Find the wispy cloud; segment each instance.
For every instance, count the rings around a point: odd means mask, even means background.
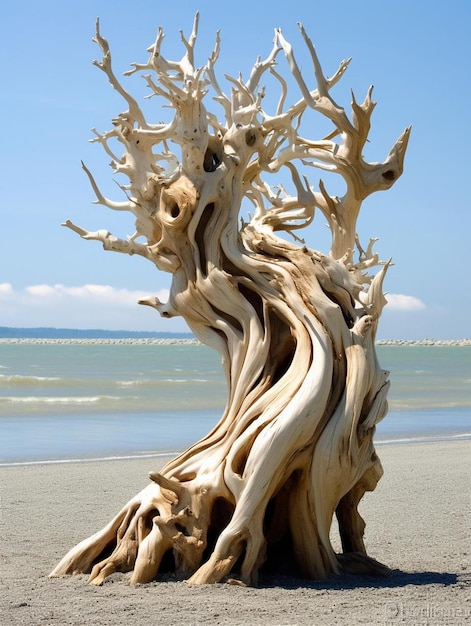
[[[124,289],[117,289],[108,285],[90,284],[86,284],[82,286],[65,286],[61,284],[52,285],[42,284],[29,286],[24,289],[24,296],[39,301],[43,300],[48,301],[71,300],[92,303],[112,302],[121,306],[130,306],[135,304],[138,299],[149,295],[147,292]],[[168,290],[161,290],[158,297],[165,299],[168,297]],[[16,293],[21,295],[21,291]]]
[[[53,327],[93,328],[137,330],[158,330],[163,331],[186,330],[185,324],[180,320],[162,320],[157,312],[148,307],[137,306],[137,301],[150,295],[156,296],[163,302],[167,301],[169,294],[168,289],[162,289],[153,294],[143,291],[115,288],[109,285],[87,284],[80,286],[51,285],[45,284],[32,285],[21,289],[16,289],[9,283],[0,283],[0,326],[27,327],[36,327],[40,326]]]
[[[414,296],[402,294],[387,294],[386,298],[388,302],[387,309],[391,311],[415,311],[424,310],[426,307],[424,303],[418,298]]]
[[[0,283],[0,299],[3,295],[3,297],[10,295],[13,291],[13,286],[9,283]]]

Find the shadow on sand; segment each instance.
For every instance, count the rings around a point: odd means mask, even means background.
[[[411,585],[417,586],[434,585],[450,586],[458,583],[458,575],[454,573],[442,572],[418,572],[410,573],[397,570],[392,570],[390,575],[386,577],[377,577],[353,575],[333,576],[326,580],[318,581],[287,576],[260,576],[259,587],[280,587],[288,589],[308,588],[313,589],[336,589],[340,590],[362,588],[392,588],[405,587]]]

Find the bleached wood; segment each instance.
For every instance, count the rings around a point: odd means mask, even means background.
[[[84,165],[99,204],[134,214],[136,233],[125,240],[102,229],[91,233],[67,220],[64,225],[84,238],[100,241],[107,250],[140,255],[174,276],[169,299],[165,304],[152,296],[141,301],[167,317],[182,315],[197,337],[220,353],[228,385],[227,405],[219,422],[209,434],[151,476],[151,483],[125,506],[109,525],[71,550],[50,575],[90,572],[90,583],[99,584],[114,571],[132,571],[131,583],[144,583],[156,578],[166,553],[172,551],[175,572],[192,584],[214,583],[226,579],[243,584],[256,584],[261,567],[283,545],[303,575],[322,578],[343,571],[385,572],[385,567],[366,556],[363,538],[365,524],[357,509],[364,492],[374,490],[383,472],[373,444],[375,426],[387,413],[388,374],[380,368],[375,351],[376,328],[384,305],[383,283],[388,266],[373,252],[374,238],[363,250],[355,229],[362,201],[373,192],[388,189],[401,175],[410,129],[405,129],[383,162],[369,163],[362,157],[374,106],[371,88],[361,105],[352,97],[351,118],[329,93],[346,71],[349,61],[343,61],[331,79],[326,78],[311,40],[300,24],[300,31],[314,68],[314,78],[301,72],[291,45],[277,29],[273,46],[265,60],[257,59],[248,79],[227,77],[231,93],[224,92],[214,72],[220,49],[219,32],[207,65],[195,65],[198,15],[189,38],[181,37],[185,53],[179,62],[163,57],[163,31],[159,29],[147,62],[133,65],[127,76],[142,72],[152,95],[173,108],[174,118],[168,123],[151,124],[113,72],[108,44],[97,29],[95,38],[104,56],[96,63],[129,107],[113,120],[113,130],[101,134],[94,130],[95,139],[111,157],[114,170],[128,178],[123,202],[107,199]],[[328,255],[307,248],[292,232],[310,225],[318,209],[332,231],[332,245]],[[346,182],[343,196],[331,195],[322,180],[316,190],[306,175],[309,166],[337,174]],[[332,123],[328,136],[317,139],[303,137],[302,115],[311,108]],[[286,107],[288,84],[275,65],[284,52],[291,73],[301,92],[301,99]],[[272,115],[265,111],[263,80],[271,75],[281,92]],[[338,521],[344,554],[335,554],[329,537],[334,515]],[[254,214],[246,221],[239,218],[244,198],[250,201]],[[274,188],[267,180],[285,173],[285,187]],[[223,117],[205,108],[212,95]],[[125,150],[122,157],[116,157],[116,144]],[[284,230],[293,240],[278,236]]]

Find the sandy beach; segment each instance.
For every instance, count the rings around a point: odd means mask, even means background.
[[[246,588],[223,584],[193,587],[180,582],[158,582],[130,587],[127,574],[114,574],[99,588],[86,584],[86,575],[51,579],[47,576],[60,558],[76,543],[104,526],[126,501],[146,485],[148,471],[157,469],[161,460],[147,459],[59,464],[25,465],[1,468],[1,564],[0,622],[3,626],[55,624],[62,626],[180,625],[194,626],[219,624],[276,626],[377,624],[382,625],[463,625],[471,620],[470,529],[471,502],[469,480],[471,440],[417,444],[377,446],[386,472],[376,491],[365,497],[361,510],[367,523],[366,540],[369,554],[393,569],[393,574],[387,579],[343,577],[321,582],[279,578],[263,579],[260,588]]]

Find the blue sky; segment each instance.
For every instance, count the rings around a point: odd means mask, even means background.
[[[0,33],[2,64],[2,158],[0,182],[0,326],[42,326],[170,331],[186,330],[182,320],[162,320],[154,310],[135,304],[143,295],[159,295],[163,300],[171,278],[142,259],[103,251],[98,242],[86,242],[59,224],[69,218],[89,231],[104,228],[124,237],[133,233],[132,217],[91,204],[95,198],[79,162],[83,159],[107,194],[121,200],[105,155],[96,144],[90,144],[91,129],[108,130],[111,119],[125,107],[104,76],[91,62],[101,54],[92,40],[96,16],[100,17],[102,33],[110,42],[116,74],[121,75],[133,63],[147,60],[147,47],[153,43],[158,25],[162,25],[166,34],[163,53],[172,58],[181,58],[180,28],[189,35],[195,11],[200,10],[198,62],[204,64],[213,47],[216,29],[221,29],[222,50],[217,69],[220,79],[226,74],[247,76],[257,56],[266,56],[271,49],[274,28],[281,26],[307,76],[312,68],[296,25],[300,20],[316,46],[326,76],[333,74],[342,58],[353,57],[349,68],[333,95],[348,110],[351,88],[360,102],[372,83],[376,102],[367,157],[381,162],[406,126],[413,126],[403,176],[390,191],[374,194],[364,205],[358,226],[361,242],[378,236],[376,248],[382,259],[394,258],[384,286],[391,300],[380,321],[379,338],[461,338],[471,336],[471,283],[468,270],[471,233],[469,189],[471,161],[466,134],[471,94],[469,65],[471,4],[461,1],[398,0],[391,2],[339,0],[335,2],[291,1],[215,3],[175,0],[171,2],[82,0],[78,2],[18,0],[3,6]],[[328,241],[321,216],[318,223],[305,237],[309,246],[327,253]],[[144,81],[136,76],[122,81],[137,98],[145,94]],[[285,60],[279,56],[279,67],[286,76]],[[161,121],[159,107],[149,121]],[[320,175],[314,171],[311,185],[316,186]],[[293,91],[290,98],[297,100],[300,93]],[[321,138],[313,128],[312,139]]]

